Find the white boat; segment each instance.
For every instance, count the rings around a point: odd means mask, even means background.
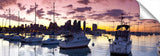
[[[118,55],[116,54],[126,56],[131,54],[131,49],[132,41],[130,39],[130,31],[127,29],[131,26],[127,25],[119,25],[117,28],[117,30],[115,34],[115,40],[110,43],[110,51],[111,55]],[[122,30],[123,27],[125,27],[125,30]]]
[[[60,41],[62,40],[52,39],[49,39],[42,41],[42,44],[45,45],[55,44],[59,44],[59,40]]]
[[[74,48],[87,47],[90,41],[90,39],[87,39],[87,38],[84,33],[85,32],[80,32],[78,33],[74,33],[64,36],[66,39],[67,40],[61,41],[59,43],[60,48],[65,48],[63,49],[68,48]]]
[[[10,41],[21,41],[21,39],[25,39],[23,38],[25,37],[21,36],[17,35],[19,36],[14,36],[9,38]]]
[[[37,42],[41,42],[43,38],[41,37],[31,37],[23,39],[22,38],[21,42],[30,43]]]

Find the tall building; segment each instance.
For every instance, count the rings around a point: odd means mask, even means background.
[[[73,25],[73,30],[76,31],[77,29],[77,20],[74,20]]]
[[[81,21],[78,21],[78,23],[77,28],[79,32],[81,29]]]
[[[65,24],[65,29],[70,31],[71,29],[71,20],[68,20]]]
[[[83,24],[83,29],[85,32],[86,28],[86,21],[84,21]]]
[[[96,31],[97,29],[97,24],[93,24],[92,27],[92,31]]]

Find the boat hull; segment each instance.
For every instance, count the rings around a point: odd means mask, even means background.
[[[88,40],[82,41],[70,42],[60,42],[59,44],[60,48],[64,49],[68,49],[79,48],[88,47],[88,45],[90,41],[90,39]]]
[[[110,56],[132,56],[132,53],[131,52],[127,54],[123,54],[115,53],[110,53]]]
[[[110,53],[115,54],[130,54],[131,52],[131,42],[130,44],[124,45],[112,44],[110,44]]]
[[[22,39],[21,42],[28,43],[38,42],[42,42],[42,39],[44,38],[30,38],[26,39]]]
[[[55,41],[45,42],[45,41],[41,43],[44,45],[50,45],[55,44],[59,44],[59,41]]]

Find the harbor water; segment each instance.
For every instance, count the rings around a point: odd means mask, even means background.
[[[107,37],[103,36],[105,35],[99,36],[86,35],[87,37],[87,38],[91,39],[90,43],[89,43],[88,47],[84,48],[68,49],[60,49],[58,45],[59,44],[51,45],[41,45],[41,43],[31,43],[33,44],[29,43],[29,44],[18,42],[13,42],[2,39],[4,38],[0,39],[0,56],[112,56],[110,55],[109,44],[110,43],[107,38]],[[132,44],[131,55],[134,56],[158,56],[157,53],[156,45],[160,38],[160,35],[153,35],[143,36],[139,36],[131,35]],[[49,38],[64,39],[63,37],[59,36],[45,35],[44,39],[42,40],[45,40]],[[114,39],[114,36],[107,34],[106,34],[110,39]],[[94,46],[93,44],[94,42]]]

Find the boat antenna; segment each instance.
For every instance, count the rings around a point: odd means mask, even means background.
[[[55,23],[55,2],[53,2],[53,23]]]
[[[121,25],[123,25],[123,20],[125,17],[124,18],[124,13],[122,13],[120,18],[121,20]],[[122,27],[121,30],[122,32]]]

